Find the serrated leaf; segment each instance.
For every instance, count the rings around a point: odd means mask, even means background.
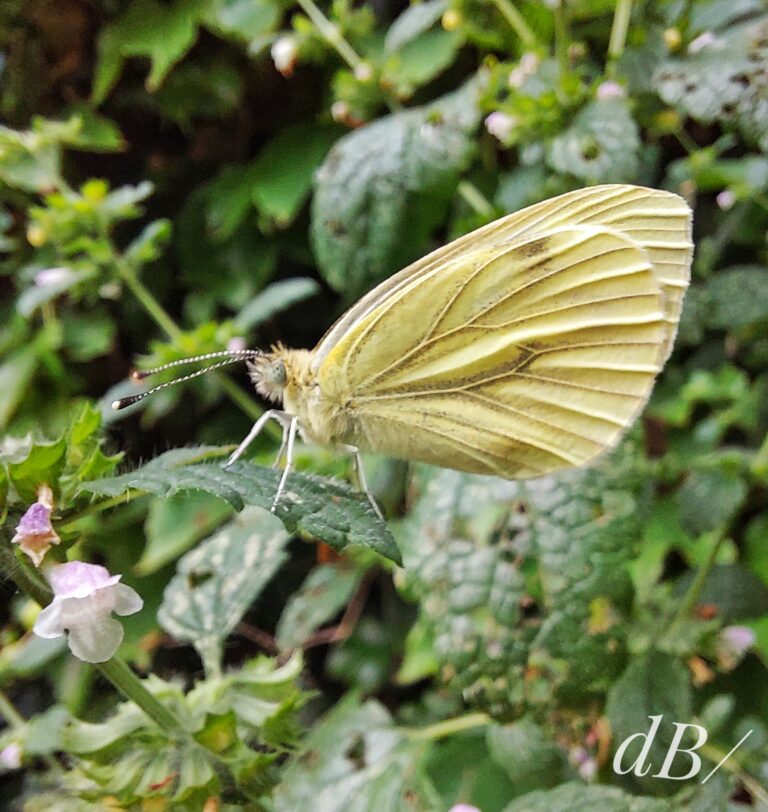
[[[451,684],[486,705],[517,708],[548,701],[555,690],[575,695],[606,688],[625,662],[625,618],[633,591],[626,564],[633,559],[643,526],[643,508],[649,496],[650,481],[632,439],[596,465],[522,483],[424,468],[416,482],[421,494],[402,526],[399,539],[405,562],[405,589],[409,596],[421,599],[422,619],[434,628],[434,652],[451,674]],[[524,573],[535,566],[542,594],[532,593]],[[523,607],[529,607],[528,618],[521,624]],[[532,672],[542,676],[525,679]]]
[[[178,564],[177,573],[166,588],[158,619],[164,629],[177,639],[190,642],[197,648],[209,673],[218,672],[222,643],[288,556],[284,550],[290,537],[280,520],[270,513],[258,507],[246,507],[229,523],[213,536],[185,555]]]
[[[696,120],[704,122],[718,121],[722,123],[733,122],[747,138],[755,142],[764,150],[768,145],[768,78],[763,68],[768,57],[765,34],[768,30],[768,17],[763,16],[755,20],[740,22],[712,36],[712,41],[683,58],[669,59],[658,66],[653,76],[654,87],[666,103],[682,110]]]
[[[281,616],[276,631],[277,640],[280,646],[289,649],[297,648],[308,639],[312,632],[333,618],[348,602],[360,582],[363,572],[343,562],[338,564],[321,565],[312,571],[298,590],[291,595]]]
[[[274,812],[293,812],[300,809],[321,809],[325,812],[390,812],[401,809],[421,808],[427,782],[419,766],[424,754],[424,743],[407,739],[393,724],[389,714],[381,704],[372,700],[359,705],[356,697],[349,695],[312,728],[300,757],[293,760],[285,771],[273,797]]]
[[[640,166],[639,159],[640,143],[639,130],[624,99],[593,100],[579,112],[568,129],[553,139],[547,150],[547,161],[551,167],[564,174],[570,174],[590,183],[607,183],[630,182],[636,179]]]
[[[487,741],[489,752],[496,763],[506,771],[515,789],[515,794],[521,795],[534,789],[550,787],[554,786],[562,781],[567,771],[565,752],[545,732],[542,728],[530,719],[523,719],[518,722],[504,726],[494,725],[487,730]]]
[[[366,498],[340,482],[302,473],[290,473],[284,494],[274,510],[291,533],[296,532],[305,537],[319,539],[339,551],[356,544],[367,547],[399,564],[401,560],[398,549],[385,523],[377,517]],[[184,465],[185,461],[221,455],[221,450],[209,447],[194,449],[177,449],[160,456],[136,471],[112,478],[82,483],[81,490],[112,497],[132,488],[164,496],[185,490],[201,490],[222,497],[238,510],[248,504],[271,510],[281,472],[246,462],[239,462],[225,469],[216,464],[200,464]]]
[[[475,149],[471,136],[480,118],[474,82],[430,105],[386,116],[345,136],[335,144],[316,176],[312,212],[312,241],[322,276],[331,286],[353,298],[374,283],[413,259],[422,251],[433,228],[441,221],[458,182],[459,174],[468,164]]]
[[[35,442],[25,457],[17,462],[13,462],[8,465],[8,471],[10,480],[22,500],[29,504],[35,500],[38,487],[44,483],[55,489],[60,475],[65,465],[66,437],[62,437],[55,441]]]
[[[665,795],[675,791],[674,782],[652,776],[661,768],[675,732],[674,722],[690,722],[692,710],[692,694],[689,675],[684,666],[671,656],[657,651],[650,651],[632,661],[626,670],[609,691],[606,709],[611,728],[614,752],[627,737],[639,733],[647,733],[652,725],[649,716],[663,716],[644,763],[654,765],[644,777],[627,774],[624,779],[633,788]],[[635,740],[624,755],[624,767],[628,766],[637,758],[642,740]]]
[[[708,326],[718,329],[734,330],[764,320],[768,311],[768,268],[761,266],[737,266],[720,271],[705,282],[704,289],[706,312],[705,319]]]
[[[233,321],[236,329],[245,332],[250,332],[277,313],[290,307],[297,303],[313,296],[321,290],[319,284],[311,278],[300,277],[280,281],[273,283],[268,286],[243,307]]]
[[[426,2],[417,2],[405,9],[392,24],[389,28],[386,35],[384,45],[386,51],[391,52],[395,51],[412,41],[432,27],[441,17],[448,6],[447,0],[426,0]]]
[[[598,810],[602,812],[674,812],[675,807],[664,800],[631,796],[616,788],[601,786],[589,786],[579,783],[571,782],[551,790],[530,793],[518,799],[504,808],[503,812],[594,812]]]

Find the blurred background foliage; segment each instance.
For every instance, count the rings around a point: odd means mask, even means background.
[[[443,810],[463,801],[486,812],[583,809],[717,812],[768,807],[768,705],[768,14],[761,0],[552,0],[447,0],[314,3],[310,0],[6,0],[0,9],[0,489],[6,543],[40,480],[54,484],[56,525],[69,552],[118,570],[145,598],[145,612],[127,619],[123,655],[141,671],[152,671],[152,691],[194,722],[197,739],[228,758],[243,798],[222,797],[220,809]],[[111,400],[134,391],[128,371],[230,346],[312,346],[341,311],[372,285],[438,244],[524,206],[582,185],[625,181],[675,190],[695,207],[696,256],[677,346],[643,419],[626,443],[592,469],[525,483],[496,481],[381,459],[366,460],[406,566],[397,569],[375,552],[398,558],[338,495],[340,513],[302,517],[283,516],[288,533],[252,504],[261,504],[254,484],[233,494],[204,485],[194,464],[244,436],[261,407],[240,372],[191,381],[116,416]],[[129,702],[116,707],[110,687],[58,644],[29,634],[35,607],[8,583],[1,592],[0,745],[1,794],[10,809],[196,809],[220,795],[219,776],[149,728]],[[658,767],[678,721],[705,724],[710,738],[701,752],[707,772],[751,729],[751,736],[707,785],[614,774],[610,762],[618,743],[666,715],[650,757]],[[317,474],[347,476],[347,462],[306,447],[299,467]],[[130,481],[103,478],[185,445]],[[194,567],[216,560],[216,579],[193,589]],[[273,435],[260,442],[256,459],[268,465],[278,445]],[[235,599],[219,588],[229,577],[241,579]],[[259,553],[243,579],[244,544]],[[342,553],[297,538],[320,537]]]

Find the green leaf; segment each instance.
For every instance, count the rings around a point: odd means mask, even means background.
[[[602,812],[674,812],[675,807],[664,800],[631,796],[616,788],[600,786],[587,786],[581,783],[571,782],[551,790],[534,792],[524,796],[505,807],[504,812],[594,812],[598,810]]]
[[[252,167],[252,179],[251,194],[254,205],[281,228],[289,225],[296,216],[310,192],[314,174],[340,133],[337,127],[322,126],[313,121],[286,127],[266,145]]]
[[[332,149],[315,178],[316,189],[312,204],[312,241],[321,273],[328,283],[351,299],[422,252],[433,229],[443,218],[461,173],[468,165],[474,152],[472,136],[480,118],[474,82],[430,105],[386,116],[343,137]]]
[[[315,295],[320,291],[320,285],[312,278],[298,277],[273,283],[268,286],[247,303],[233,320],[236,329],[245,332],[249,332],[256,328],[276,314],[291,307],[295,304]]]
[[[570,174],[589,183],[606,183],[629,182],[636,180],[640,165],[639,161],[640,141],[638,128],[624,99],[593,100],[579,112],[568,129],[553,139],[547,150],[547,161],[552,168],[564,174]]]
[[[35,501],[38,487],[42,484],[47,484],[55,490],[65,463],[66,437],[62,436],[59,440],[48,442],[35,442],[29,450],[28,454],[20,461],[9,463],[8,468],[9,478],[20,497],[25,503],[30,504]]]
[[[492,758],[506,771],[515,789],[515,794],[523,794],[534,789],[551,787],[562,782],[567,772],[567,763],[564,750],[552,740],[539,725],[527,718],[513,724],[503,726],[495,725],[489,728],[487,732],[488,748]]]
[[[82,490],[102,495],[115,496],[131,489],[167,496],[183,490],[201,490],[222,497],[240,511],[244,505],[254,505],[270,510],[282,472],[245,462],[239,462],[225,470],[218,464],[184,465],[186,461],[221,455],[221,450],[209,446],[193,449],[178,449],[161,455],[136,471],[116,477],[83,483]],[[356,544],[367,547],[399,564],[401,560],[397,547],[385,523],[376,516],[368,501],[363,495],[353,492],[348,485],[306,474],[290,473],[285,491],[275,511],[291,533],[296,532],[307,538],[317,538],[339,551]]]
[[[384,45],[386,51],[391,52],[396,51],[415,39],[428,30],[439,21],[448,6],[447,0],[426,0],[426,2],[415,3],[404,10],[392,24],[389,28],[386,35]]]
[[[113,348],[117,329],[117,325],[111,315],[101,308],[94,308],[90,312],[84,313],[65,312],[61,318],[63,344],[66,348],[68,357],[74,362],[84,362],[109,353]]]
[[[718,329],[732,330],[763,321],[768,310],[768,269],[764,266],[739,266],[720,271],[705,282],[704,289],[707,309],[705,319],[708,326]]]
[[[147,224],[140,233],[126,248],[122,258],[130,265],[136,269],[159,258],[171,236],[171,222],[166,219],[160,219]]]
[[[608,693],[606,711],[611,727],[614,752],[627,737],[639,733],[647,733],[652,725],[649,716],[664,715],[648,753],[646,763],[654,766],[644,778],[628,774],[624,779],[631,788],[666,795],[676,790],[675,782],[651,776],[661,768],[675,732],[673,722],[690,722],[692,712],[692,695],[687,669],[672,656],[656,651],[651,651],[633,660]],[[638,755],[644,739],[637,739],[628,747],[624,757],[624,763],[627,767]]]
[[[21,403],[36,371],[39,361],[37,348],[32,344],[28,344],[6,357],[5,361],[0,366],[0,429],[5,428]]]
[[[422,769],[424,750],[423,742],[409,740],[394,726],[388,713],[382,705],[372,699],[360,705],[354,696],[349,695],[311,729],[301,756],[293,760],[285,771],[273,797],[274,812],[294,812],[301,809],[321,809],[325,812],[390,812],[401,809],[424,808],[422,798],[427,791]]]
[[[280,618],[276,632],[277,641],[282,648],[292,649],[301,646],[317,628],[329,621],[347,604],[360,582],[363,571],[344,562],[319,566],[312,571],[298,590],[291,595]]]
[[[232,515],[232,507],[218,497],[202,492],[185,492],[163,500],[153,500],[148,511],[145,529],[146,543],[140,560],[136,565],[136,573],[146,575],[156,571],[177,557],[215,529]]]
[[[653,82],[658,93],[666,103],[685,112],[697,121],[735,124],[749,140],[755,142],[764,150],[768,147],[768,118],[765,114],[768,79],[763,69],[768,53],[765,34],[768,29],[768,18],[764,15],[756,19],[738,23],[714,36],[714,41],[683,58],[669,59],[658,66],[653,76]]]
[[[404,44],[400,49],[389,56],[383,66],[382,79],[401,98],[410,97],[416,89],[430,81],[444,71],[454,60],[465,39],[459,31],[447,31],[438,29],[423,33],[417,38]]]
[[[151,0],[137,0],[126,6],[123,15],[102,30],[98,45],[98,56],[93,83],[92,102],[98,105],[109,95],[118,79],[125,59],[131,57],[145,57],[150,60],[151,68],[146,81],[147,89],[151,91],[157,89],[170,69],[181,60],[193,44],[197,36],[197,28],[207,5],[207,0],[179,0],[174,5]]]
[[[76,118],[79,122],[79,130],[75,141],[69,143],[73,147],[93,152],[113,152],[123,150],[126,145],[119,128],[115,122],[101,115],[86,103],[77,103],[67,107],[67,113],[70,118]]]
[[[270,0],[213,0],[205,17],[205,24],[225,36],[230,36],[249,42],[264,36],[277,29],[283,12],[281,5]]]
[[[166,588],[158,619],[164,629],[177,639],[190,642],[197,648],[208,673],[217,673],[220,667],[221,650],[224,640],[287,557],[285,549],[290,537],[279,519],[261,508],[248,506],[220,531],[184,556],[179,563],[176,574]]]
[[[715,566],[707,576],[697,601],[699,605],[710,605],[716,608],[718,620],[726,624],[752,618],[758,618],[768,613],[768,586],[757,576],[739,564],[723,564]],[[692,584],[695,573],[688,573],[676,582],[674,594],[682,597]]]
[[[677,493],[677,500],[681,523],[684,529],[692,535],[697,535],[720,528],[728,522],[740,507],[747,493],[747,486],[743,479],[735,473],[717,468],[691,471]]]
[[[521,483],[436,469],[422,469],[415,485],[420,496],[402,525],[398,540],[405,560],[404,587],[408,597],[421,600],[421,619],[434,629],[434,652],[450,677],[450,684],[484,707],[516,709],[554,700],[555,692],[576,697],[605,688],[625,664],[625,619],[633,590],[627,569],[641,537],[650,481],[631,439],[596,465]]]

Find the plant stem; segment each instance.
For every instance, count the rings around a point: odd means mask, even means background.
[[[133,270],[122,259],[116,262],[118,272],[120,276],[147,312],[159,326],[163,329],[170,339],[177,341],[182,338],[183,333],[167,312],[148,289],[143,284]]]
[[[491,0],[501,14],[503,16],[520,39],[525,47],[530,48],[539,48],[539,42],[533,30],[530,28],[521,14],[510,0]]]
[[[737,777],[754,799],[758,800],[768,808],[768,793],[765,788],[742,767],[737,757],[731,756],[721,765],[723,769]],[[701,748],[701,754],[712,761],[716,764],[720,762],[727,753],[717,746],[706,742]]]
[[[141,281],[133,270],[116,254],[115,262],[120,276],[140,303],[155,322],[166,334],[171,341],[177,344],[183,336],[183,332],[149,290]],[[236,405],[250,418],[255,421],[263,414],[263,409],[235,383],[225,375],[217,371],[212,374],[231,401]],[[278,427],[270,421],[265,428],[265,433],[273,440],[280,440],[282,435]]]
[[[4,717],[11,728],[18,730],[23,729],[26,725],[26,721],[16,709],[8,698],[4,692],[0,691],[0,715]]]
[[[569,38],[568,31],[567,12],[565,4],[565,0],[559,0],[554,9],[555,51],[560,75],[563,76],[568,72],[568,46]]]
[[[465,201],[477,214],[490,219],[494,216],[495,212],[494,206],[490,202],[475,185],[468,181],[464,180],[458,184],[458,192]]]
[[[625,47],[628,29],[631,16],[632,4],[632,0],[617,0],[613,19],[608,48],[608,63],[607,72],[609,76],[613,76],[615,72],[615,63],[622,55]]]
[[[313,0],[296,0],[300,6],[326,41],[330,44],[353,71],[360,67],[365,63],[343,36],[338,26],[330,21],[317,6]]]
[[[119,692],[132,701],[139,707],[162,729],[175,736],[184,732],[184,728],[174,714],[146,689],[142,681],[127,665],[123,660],[115,656],[105,662],[94,665],[102,674]]]
[[[683,597],[672,620],[669,628],[674,629],[687,620],[698,600],[707,578],[715,563],[720,548],[725,538],[725,532],[720,532],[715,538],[705,560],[699,568],[690,586]]]
[[[414,740],[425,740],[434,741],[453,734],[479,727],[483,727],[492,723],[491,717],[484,713],[478,712],[448,719],[421,729],[408,729],[406,733],[408,737]]]

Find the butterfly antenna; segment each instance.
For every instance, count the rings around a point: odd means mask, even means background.
[[[161,371],[195,362],[220,358],[226,359],[204,368],[156,386],[144,392],[113,401],[111,405],[114,410],[118,410],[128,407],[159,391],[174,385],[190,380],[227,365],[241,361],[256,358],[262,354],[260,350],[245,350],[231,351],[225,350],[191,357],[170,362],[148,370],[134,370],[130,377],[136,381],[140,381]]]

